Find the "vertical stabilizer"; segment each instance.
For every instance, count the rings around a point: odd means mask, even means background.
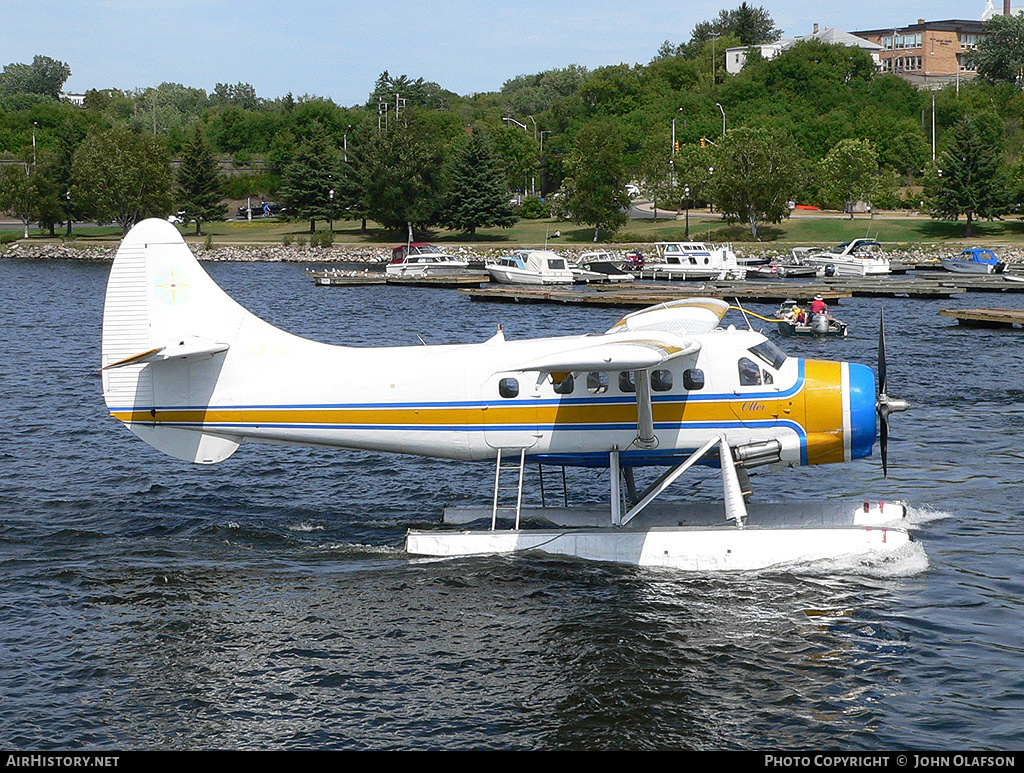
[[[123,240],[110,271],[104,307],[101,359],[104,398],[111,413],[147,442],[174,457],[208,464],[228,457],[238,446],[240,438],[209,434],[198,429],[156,422],[157,412],[173,408],[203,409],[207,404],[230,346],[246,318],[256,319],[219,288],[197,262],[176,228],[166,221],[151,218],[136,225]]]

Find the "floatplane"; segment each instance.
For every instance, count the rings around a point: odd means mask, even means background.
[[[880,329],[879,380],[867,365],[788,357],[761,333],[721,323],[730,305],[711,298],[676,300],[628,314],[603,333],[508,341],[501,329],[482,343],[443,346],[351,347],[312,342],[275,328],[237,304],[205,273],[175,227],[159,219],[136,224],[120,245],[109,275],[103,319],[101,383],[110,414],[154,448],[179,459],[206,465],[227,460],[244,441],[311,445],[494,463],[494,492],[489,506],[447,509],[438,528],[409,530],[405,544],[410,555],[442,557],[503,554],[532,550],[575,557],[690,570],[750,570],[862,554],[898,551],[911,540],[903,504],[875,502],[758,504],[749,497],[749,470],[847,462],[869,456],[878,438],[885,472],[889,415],[908,404],[886,394],[884,329]],[[608,501],[592,507],[526,507],[521,499],[526,464],[608,469]],[[721,471],[723,500],[705,503],[666,502],[660,495],[698,463]],[[637,490],[635,468],[663,468],[665,472],[644,490]]]

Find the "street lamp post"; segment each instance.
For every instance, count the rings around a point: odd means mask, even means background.
[[[722,136],[724,139],[726,132],[726,117],[724,109],[721,104],[716,102],[716,106],[718,106],[721,112],[722,116]]]
[[[710,183],[714,172],[714,168],[709,166],[708,171],[708,182]],[[713,200],[709,194],[709,214],[713,214]]]
[[[689,201],[690,189],[688,185],[684,187],[685,206],[686,210],[685,223],[685,238],[689,241]]]
[[[72,234],[72,227],[71,220],[72,222],[71,203],[71,192],[69,188],[66,192],[67,210],[67,214],[66,235],[70,237]]]
[[[329,190],[329,229],[332,234],[333,232],[333,208],[334,196],[335,192],[333,188]]]

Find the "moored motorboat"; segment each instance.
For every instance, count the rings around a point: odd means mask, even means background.
[[[655,244],[658,255],[657,259],[646,264],[641,273],[641,277],[689,280],[725,280],[732,279],[741,280],[746,277],[747,268],[740,265],[730,244],[716,245],[709,245],[699,242],[661,242]]]
[[[756,268],[753,273],[762,278],[804,278],[824,275],[824,267],[806,263],[795,248],[791,257],[769,261]]]
[[[828,250],[817,250],[806,248],[799,248],[799,253],[794,249],[794,255],[799,255],[804,263],[823,268],[825,276],[858,276],[883,275],[892,273],[890,260],[882,253],[880,243],[873,239],[861,238],[842,243]]]
[[[434,245],[426,243],[411,243],[395,247],[392,252],[392,257],[386,266],[385,271],[388,276],[409,277],[440,276],[463,273],[468,269],[468,261],[449,255]]]
[[[1005,262],[1000,261],[992,250],[981,248],[969,248],[963,250],[956,256],[940,257],[940,263],[944,269],[954,273],[987,274],[1002,273],[1006,266]]]
[[[485,266],[492,280],[500,283],[537,285],[554,284],[572,284],[577,280],[564,258],[553,251],[523,249],[513,251],[510,255],[502,257]]]
[[[610,253],[606,251],[585,252],[580,256],[576,265],[569,268],[577,275],[577,281],[600,283],[621,283],[634,281],[634,276],[623,269],[621,260],[617,259]]]

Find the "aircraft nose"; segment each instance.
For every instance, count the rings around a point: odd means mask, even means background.
[[[850,363],[849,368],[851,435],[851,458],[855,459],[870,456],[876,436],[876,389],[875,374],[871,368],[862,364]]]

